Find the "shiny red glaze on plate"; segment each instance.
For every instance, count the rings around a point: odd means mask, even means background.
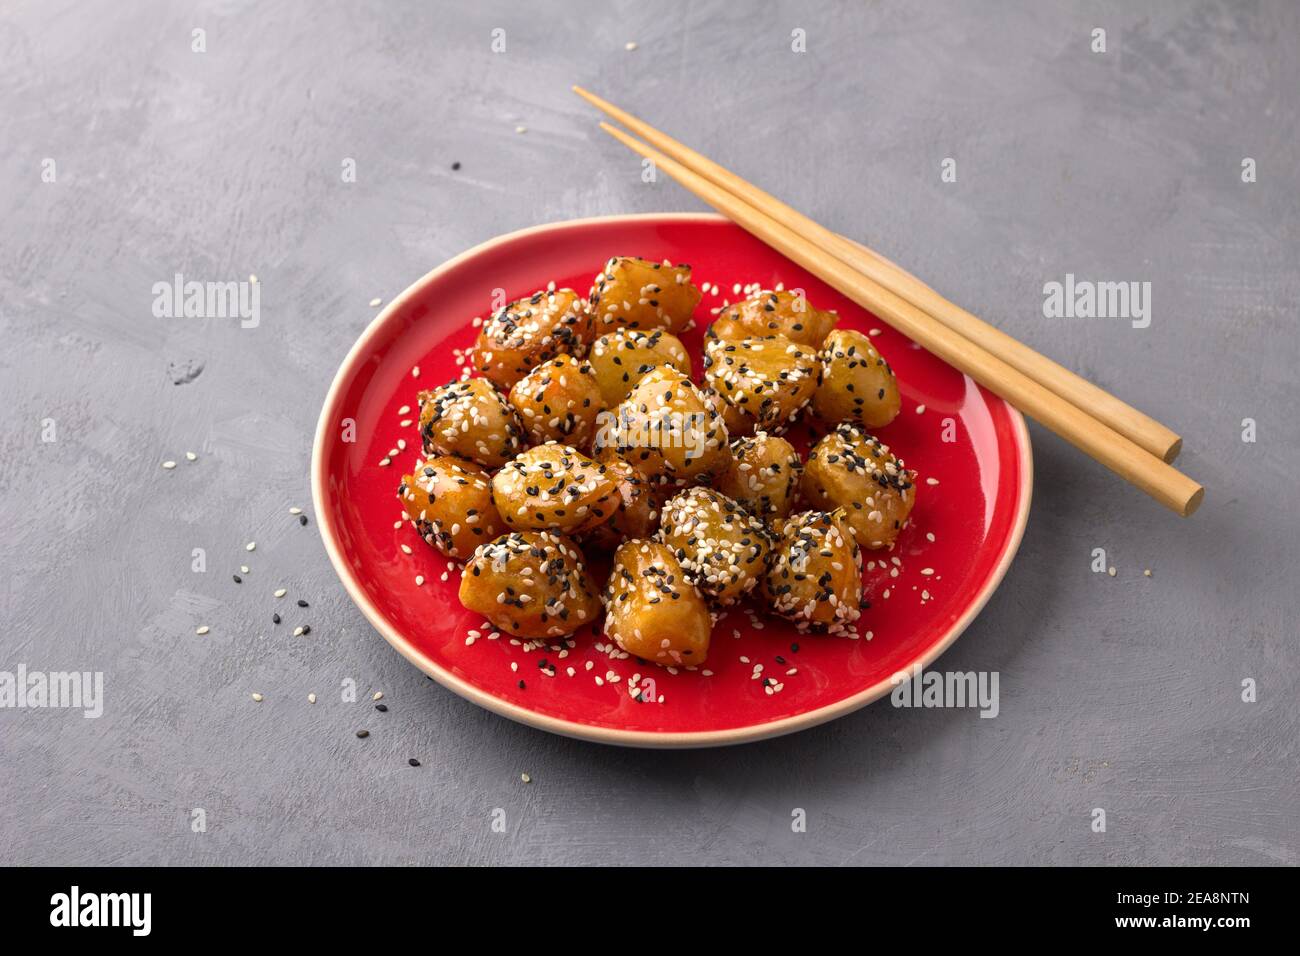
[[[1032,460],[1023,418],[1010,407],[736,226],[716,216],[664,214],[574,221],[529,229],[487,242],[426,275],[383,310],[354,347],[336,377],[320,418],[314,451],[313,486],[318,522],[332,561],[354,600],[382,635],[425,673],[483,707],[547,730],[605,742],[641,746],[703,746],[741,742],[785,733],[838,717],[890,691],[894,674],[928,664],[958,636],[995,590],[1019,544],[1029,506]],[[474,316],[486,317],[500,289],[509,301],[555,283],[583,293],[611,254],[691,263],[696,285],[717,284],[719,294],[706,293],[696,314],[697,328],[683,336],[700,376],[699,345],[713,308],[737,299],[735,283],[803,289],[813,304],[840,312],[840,327],[882,331],[873,341],[896,370],[904,401],[899,418],[876,433],[920,475],[912,520],[891,552],[864,552],[866,601],[857,639],[798,634],[792,625],[762,613],[758,629],[743,610],[732,610],[718,621],[703,670],[673,674],[635,659],[614,660],[594,647],[607,642],[598,632],[580,631],[566,657],[550,649],[527,653],[506,635],[490,641],[482,617],[462,608],[457,598],[459,573],[403,520],[396,486],[420,454],[416,393],[460,376],[457,354],[475,341]],[[654,678],[654,701],[633,699],[628,680]],[[379,465],[401,438],[407,446],[387,468]],[[767,694],[763,677],[782,683],[781,691]],[[465,639],[471,628],[484,634],[470,646]],[[354,422],[355,441],[344,441],[348,421]],[[550,678],[539,665],[543,659],[556,673]],[[789,436],[803,450],[802,434]]]

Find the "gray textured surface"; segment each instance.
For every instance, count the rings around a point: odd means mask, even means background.
[[[563,4],[563,16],[504,4],[7,3],[0,15],[0,399],[3,403],[0,668],[104,670],[108,703],[99,721],[60,711],[0,711],[0,862],[123,863],[350,862],[1297,863],[1296,507],[1300,172],[1300,16],[1294,3],[855,3],[809,11],[804,4]],[[1023,549],[1001,590],[941,666],[1001,671],[1001,716],[981,721],[972,711],[896,711],[885,704],[793,737],[724,752],[624,752],[551,737],[485,713],[428,682],[373,633],[338,585],[314,530],[290,523],[287,505],[309,506],[308,448],[321,400],[343,354],[384,299],[445,258],[496,234],[539,222],[602,213],[700,208],[671,182],[648,186],[567,87],[576,80],[627,105],[843,232],[873,244],[948,294],[1171,424],[1189,440],[1181,464],[1209,487],[1206,506],[1189,522],[1171,516],[1037,428],[1035,503]],[[262,278],[262,324],[153,318],[151,285],[178,272],[210,279]],[[1042,283],[1065,275],[1153,282],[1153,325],[1041,317]],[[271,638],[258,603],[236,593],[228,571],[249,557],[257,588],[281,580],[314,600],[317,640]],[[336,700],[343,677],[388,694],[389,715]],[[172,385],[170,363],[204,365],[192,384]],[[1116,578],[1089,572],[1092,548],[1106,547]],[[168,475],[158,465],[190,448],[201,458]],[[1092,27],[1108,28],[1108,54],[1088,52]],[[958,183],[939,182],[940,160],[958,159]],[[1259,182],[1240,182],[1241,157],[1258,160]],[[808,810],[808,833],[790,832],[791,807]],[[207,549],[209,573],[190,572],[192,548]],[[1259,703],[1239,701],[1245,677],[1259,680]],[[793,27],[807,29],[808,53],[789,52]],[[492,28],[506,28],[507,53],[488,51]],[[1090,832],[1091,808],[1107,809],[1107,833]],[[357,159],[358,182],[340,183],[342,158]],[[1244,417],[1258,420],[1258,443],[1239,440]],[[207,53],[191,53],[192,28],[207,30]],[[207,810],[207,833],[190,832],[194,807]],[[43,158],[57,160],[57,183],[41,183]],[[509,834],[489,830],[496,807],[506,810]],[[40,442],[44,418],[56,419],[59,441]]]

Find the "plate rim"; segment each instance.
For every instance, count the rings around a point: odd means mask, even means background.
[[[772,721],[721,730],[660,732],[599,727],[536,712],[497,697],[469,683],[428,657],[384,617],[362,588],[337,542],[338,533],[325,506],[325,448],[332,435],[335,407],[370,343],[396,312],[434,280],[475,256],[538,232],[571,229],[612,222],[680,221],[731,222],[717,213],[674,213],[616,214],[565,220],[531,226],[495,236],[450,258],[411,283],[370,321],[339,366],[323,402],[312,445],[311,486],[316,524],[333,568],[354,604],[385,640],[414,666],[447,689],[489,711],[522,724],[562,736],[604,744],[655,749],[683,749],[733,745],[778,737],[826,723],[865,707],[886,694],[893,687],[892,676],[842,700],[806,712]],[[1018,444],[1020,481],[1019,507],[1010,535],[988,582],[937,643],[918,660],[923,670],[941,656],[978,616],[1002,582],[1022,542],[1033,492],[1033,457],[1030,436],[1022,414],[1000,397],[1007,407]]]

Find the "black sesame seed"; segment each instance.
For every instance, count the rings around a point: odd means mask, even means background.
[[[297,600],[297,605],[300,607],[305,608],[309,606],[308,602],[302,599]]]
[[[308,523],[308,517],[305,515],[300,515],[298,519],[301,526],[306,526]]]
[[[242,582],[242,578],[237,574],[232,576],[234,583],[238,584]]]
[[[415,758],[408,758],[408,764],[412,767],[418,767],[422,765],[419,760]]]
[[[458,171],[461,167],[461,163],[458,161],[456,161],[451,164],[451,169],[454,171]],[[418,762],[412,760],[412,765],[418,766]]]
[[[357,730],[356,733],[356,737],[364,739],[369,736],[369,730]]]
[[[302,635],[306,635],[310,633],[311,629],[310,625],[303,625],[302,630]]]
[[[281,623],[281,616],[277,613],[273,613],[273,624],[277,624]]]

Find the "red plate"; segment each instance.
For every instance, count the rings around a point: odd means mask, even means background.
[[[795,731],[841,716],[891,691],[893,674],[929,664],[962,633],[1000,582],[1021,540],[1030,501],[1033,458],[1023,419],[1016,411],[943,362],[914,345],[784,257],[719,216],[666,214],[607,217],[539,226],[494,239],[442,265],[409,287],[373,321],[345,359],[326,398],[313,447],[313,491],[318,522],[331,560],[354,601],[378,631],[413,664],[451,690],[499,714],[556,733],[622,745],[674,747],[738,743]],[[817,307],[839,310],[842,327],[884,330],[875,340],[898,374],[904,411],[878,435],[921,474],[913,518],[892,553],[865,552],[868,608],[859,623],[860,639],[797,634],[787,623],[763,615],[760,630],[741,609],[729,612],[716,626],[705,670],[675,674],[632,660],[614,660],[596,648],[603,636],[581,631],[564,659],[552,650],[527,653],[507,637],[489,641],[481,618],[460,606],[457,596],[459,573],[423,541],[401,516],[396,487],[420,451],[417,429],[398,422],[416,418],[416,393],[459,376],[455,350],[470,347],[476,334],[470,320],[488,313],[498,289],[511,301],[554,282],[585,293],[606,258],[619,253],[693,264],[696,284],[717,284],[718,295],[706,293],[696,316],[702,330],[737,283],[802,288]],[[630,677],[655,680],[653,702],[638,702],[629,692]],[[783,687],[772,694],[753,674],[756,663]],[[378,464],[401,438],[407,446],[388,467]],[[701,329],[684,339],[698,361]],[[538,667],[543,656],[557,671],[552,678]],[[484,636],[467,646],[469,630],[482,630]],[[348,420],[354,422],[354,441],[344,440]]]

